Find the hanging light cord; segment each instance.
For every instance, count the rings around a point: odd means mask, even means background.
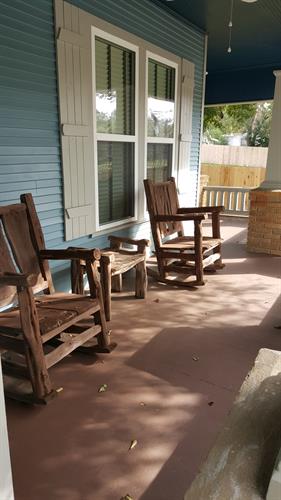
[[[231,43],[232,41],[232,35],[233,17],[233,12],[234,0],[231,0],[230,17],[228,25],[229,31],[229,39],[227,52],[230,54],[232,51]]]

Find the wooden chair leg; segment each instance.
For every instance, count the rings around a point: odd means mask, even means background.
[[[122,291],[122,274],[119,274],[112,277],[112,285],[111,289],[113,292],[117,292],[117,293]]]
[[[165,268],[166,262],[166,260],[156,253],[157,263],[159,274],[159,275],[161,279],[165,279],[167,275],[167,273],[164,268]]]
[[[97,335],[98,345],[96,349],[93,350],[96,352],[109,353],[116,347],[116,343],[110,343],[110,340],[106,323],[104,309],[103,297],[103,293],[99,277],[98,278],[97,270],[95,265],[89,261],[86,261],[86,267],[91,297],[98,299],[100,306],[100,310],[94,314],[96,324],[101,325],[101,332]],[[100,265],[100,271],[103,267],[103,273],[105,273],[103,266],[105,260],[104,258]]]
[[[214,265],[216,269],[222,269],[226,266],[225,265],[222,260],[222,258],[220,258],[216,261],[215,261]],[[213,251],[213,253],[217,253],[221,254],[221,245],[218,245]]]
[[[195,221],[195,235],[194,233],[195,239],[195,264],[196,284],[199,285],[204,285],[203,259],[202,240],[202,229],[201,224],[199,221]]]
[[[44,402],[54,391],[49,376],[43,349],[41,336],[39,326],[39,322],[33,296],[33,292],[31,288],[22,289],[18,287],[18,299],[21,312],[21,320],[22,328],[26,344],[25,355],[29,374],[34,394],[35,401]]]
[[[100,263],[100,271],[101,281],[103,296],[103,301],[106,321],[110,321],[111,317],[111,290],[112,286],[111,267],[111,263],[110,259],[106,256],[102,256]]]
[[[71,281],[72,293],[79,294],[83,294],[84,292],[84,284],[83,280],[84,274],[84,266],[81,266],[80,261],[78,260],[72,260],[71,263]]]
[[[147,289],[147,278],[146,265],[145,260],[136,265],[136,272],[135,293],[135,297],[138,298],[142,298],[142,299],[146,297]]]

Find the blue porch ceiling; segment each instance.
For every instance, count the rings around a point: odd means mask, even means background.
[[[269,99],[273,98],[274,84],[273,69],[281,69],[281,0],[258,0],[253,3],[247,3],[241,0],[234,0],[232,38],[232,54],[227,54],[228,42],[228,25],[230,14],[231,0],[152,0],[185,20],[197,26],[208,34],[208,51],[207,68],[208,74],[206,86],[206,104],[213,104],[223,102],[237,102],[241,101]]]

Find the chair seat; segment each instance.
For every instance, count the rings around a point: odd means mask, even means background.
[[[102,256],[109,255],[114,257],[111,264],[111,272],[112,276],[122,274],[136,266],[138,263],[143,262],[145,258],[144,254],[132,252],[131,255],[128,251],[123,253],[122,254],[122,250],[116,251],[110,249],[107,250],[102,250]]]
[[[177,237],[167,241],[161,245],[161,249],[177,250],[179,252],[190,251],[188,252],[193,253],[195,248],[194,241],[194,237],[181,236],[183,237]],[[209,237],[203,237],[203,245],[202,243],[203,250],[203,254],[208,251],[212,250],[220,244],[222,240]]]
[[[98,301],[87,296],[82,296],[73,294],[61,293],[57,293],[50,295],[44,295],[36,296],[35,299],[36,307],[39,319],[40,331],[42,335],[55,330],[63,331],[65,325],[73,320],[73,324],[82,315],[88,314],[89,316],[100,309]],[[9,332],[21,333],[22,331],[20,319],[19,309],[15,308],[9,311],[0,313],[0,331]]]

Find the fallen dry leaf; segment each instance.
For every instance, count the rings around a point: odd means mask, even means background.
[[[103,392],[107,392],[106,391],[108,387],[108,385],[106,384],[104,384],[100,386],[98,390],[99,393]]]
[[[59,393],[63,391],[63,387],[60,387],[56,389],[56,392]]]
[[[133,500],[133,498],[128,494],[125,495],[125,496],[120,499],[121,500]]]
[[[154,300],[155,303],[159,303],[160,301],[160,299],[158,298]]]
[[[129,451],[135,448],[138,443],[139,442],[135,439],[133,440],[132,440],[129,447]]]
[[[193,361],[199,361],[199,357],[195,356],[192,356]]]

